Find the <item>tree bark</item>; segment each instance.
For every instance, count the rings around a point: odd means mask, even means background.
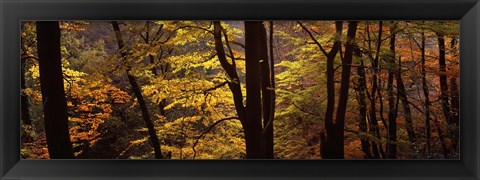
[[[343,26],[343,21],[335,21],[336,30],[335,37],[335,41],[331,50],[326,54],[327,58],[327,67],[326,71],[327,81],[327,104],[325,116],[325,131],[321,133],[321,155],[323,159],[329,159],[334,158],[339,155],[335,156],[336,150],[336,146],[334,145],[335,141],[335,125],[333,121],[333,117],[335,105],[335,101],[334,62],[336,56],[341,47],[341,38]]]
[[[361,132],[366,134],[368,133],[367,120],[367,105],[365,100],[366,96],[366,81],[365,68],[363,60],[361,58],[361,52],[360,50],[357,46],[355,50],[355,56],[356,56],[360,58],[360,64],[357,68],[358,82],[356,89],[357,93],[357,99],[359,106],[359,128]],[[372,158],[372,155],[370,149],[370,143],[368,139],[362,138],[361,141],[361,148],[365,155],[365,158],[368,159]]]
[[[415,143],[416,143],[416,137],[414,128],[413,123],[413,119],[411,110],[409,102],[407,96],[407,91],[406,91],[402,76],[402,72],[401,59],[399,59],[399,70],[397,78],[397,88],[399,94],[403,109],[405,118],[407,134],[410,142]]]
[[[266,42],[264,38],[262,38],[262,32],[266,31],[261,21],[245,21],[245,45],[246,67],[246,118],[245,134],[247,150],[247,158],[254,159],[264,158],[264,149],[262,146],[263,142],[262,135],[262,114],[261,91],[261,73],[260,60],[264,61],[266,48],[264,46]]]
[[[370,102],[370,128],[373,136],[375,136],[379,139],[381,138],[378,123],[376,112],[376,96],[378,88],[378,77],[379,71],[378,62],[381,44],[383,23],[382,21],[379,21],[378,34],[377,41],[376,54],[372,61],[373,74],[372,81],[372,88]],[[372,146],[373,156],[375,158],[382,158],[382,148],[381,142],[378,146],[376,142],[372,142]]]
[[[446,60],[445,56],[446,52],[445,45],[445,35],[441,33],[437,32],[438,45],[439,51],[439,67],[440,73],[439,77],[440,89],[440,98],[442,106],[442,109],[448,125],[448,131],[452,138],[452,151],[455,151],[457,144],[457,137],[458,131],[455,130],[458,126],[458,119],[457,112],[454,113],[454,110],[450,108],[457,105],[456,110],[458,112],[458,95],[455,101],[456,105],[453,105],[453,98],[450,102],[450,98],[455,96],[449,97],[448,86],[448,78],[446,74]],[[450,86],[457,86],[456,81],[449,80],[455,83]],[[459,89],[456,87],[451,87],[451,89]],[[450,94],[455,94],[455,92],[450,92]]]
[[[341,34],[343,27],[343,21],[336,21],[336,33],[334,45],[331,50],[327,55],[327,108],[325,122],[325,127],[326,133],[321,135],[321,154],[323,159],[344,159],[344,136],[345,116],[348,97],[348,93],[350,81],[350,77],[351,65],[353,57],[353,52],[355,40],[357,24],[358,22],[354,21],[350,21],[348,25],[345,53],[342,64],[342,72],[340,89],[339,100],[336,113],[335,122],[333,122],[334,104],[335,97],[334,90],[335,90],[334,83],[334,72],[333,65],[335,57],[338,51],[341,51]]]
[[[387,154],[387,158],[392,159],[396,159],[396,142],[397,138],[396,135],[397,123],[396,121],[397,115],[395,103],[393,84],[395,74],[397,70],[395,66],[395,40],[396,36],[395,27],[391,28],[390,43],[390,55],[387,59],[388,67],[388,77],[387,88],[389,112],[388,113],[388,131]]]
[[[36,25],[39,62],[42,99],[44,108],[45,132],[49,154],[51,159],[70,159],[74,157],[72,146],[70,140],[68,122],[67,103],[64,90],[63,74],[62,71],[60,45],[60,30],[58,21],[37,21]]]
[[[457,148],[459,139],[459,101],[459,90],[456,77],[451,77],[450,79],[451,89],[451,93],[450,98],[451,96],[451,102],[452,118],[453,122],[452,127],[448,128],[451,129],[452,133],[452,140],[451,138],[452,144],[452,151],[453,155],[458,154],[457,152]]]
[[[345,49],[345,53],[342,64],[342,69],[340,87],[339,101],[337,107],[335,126],[336,126],[336,144],[335,142],[336,148],[336,152],[334,156],[335,159],[344,159],[344,137],[345,117],[348,99],[350,81],[350,77],[351,67],[353,56],[353,52],[355,41],[357,27],[358,21],[349,21],[348,25],[346,45]]]
[[[451,129],[452,139],[452,155],[456,157],[457,152],[457,148],[459,139],[459,88],[457,82],[457,78],[456,76],[452,76],[451,78],[450,76],[450,85],[451,110],[453,125],[455,126],[448,128]],[[456,42],[456,38],[453,38],[451,42],[451,49],[456,49],[455,46]],[[459,66],[457,65],[459,64],[455,63],[451,66]],[[457,57],[457,54],[453,54],[454,57]]]
[[[265,150],[265,159],[274,159],[274,152],[273,129],[274,118],[275,104],[275,94],[274,87],[275,89],[274,68],[273,40],[273,21],[270,21],[269,24],[269,55],[267,55],[267,51],[265,48],[266,59],[261,63],[262,69],[262,88],[263,110],[264,116],[263,122],[264,130],[263,135]],[[265,60],[269,58],[269,62]],[[268,114],[268,116],[265,115]]]
[[[263,55],[260,49],[262,45],[258,38],[262,29],[264,30],[262,22],[245,22],[246,52],[247,58],[246,56],[247,99],[247,106],[244,106],[242,93],[239,78],[236,69],[235,60],[232,55],[232,65],[227,60],[222,39],[222,30],[224,33],[226,43],[229,43],[228,38],[219,21],[214,21],[214,31],[215,49],[221,65],[230,79],[228,83],[230,89],[233,95],[234,103],[238,116],[242,124],[244,131],[246,147],[246,159],[256,159],[265,158],[264,143],[262,136],[262,126],[261,101],[260,60]]]
[[[238,116],[244,128],[246,126],[245,121],[245,107],[243,103],[243,98],[240,83],[239,77],[236,70],[235,61],[233,60],[231,65],[227,60],[222,39],[222,27],[220,21],[214,21],[214,33],[215,49],[221,65],[224,70],[229,78],[228,86],[232,93],[233,94],[234,104]]]
[[[445,48],[445,42],[444,35],[439,33],[437,33],[438,44],[439,52],[439,67],[440,73],[439,77],[440,89],[440,98],[444,115],[448,124],[452,124],[453,122],[450,109],[450,106],[448,94],[448,88],[446,70]]]
[[[425,136],[426,138],[425,143],[426,141],[425,148],[425,157],[428,159],[430,155],[430,139],[431,135],[430,120],[430,111],[429,106],[430,108],[429,91],[426,78],[425,48],[425,35],[422,31],[421,35],[422,39],[421,46],[422,71],[421,69],[422,76],[422,80],[423,92],[425,100],[424,105],[424,111],[425,131]]]
[[[149,136],[150,142],[154,149],[155,157],[157,159],[162,159],[162,154],[160,145],[160,141],[158,137],[153,123],[150,118],[149,112],[145,101],[135,77],[130,72],[131,68],[129,65],[126,70],[126,74],[130,84],[139,104],[142,113],[142,117],[147,127]],[[117,42],[120,52],[123,61],[126,61],[127,53],[121,32],[117,21],[112,21],[113,28],[116,36]]]

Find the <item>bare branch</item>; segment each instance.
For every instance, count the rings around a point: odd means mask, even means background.
[[[229,41],[233,44],[241,47],[244,49],[245,49],[245,45],[239,42],[235,41]]]
[[[325,56],[329,55],[328,54],[328,53],[322,46],[315,38],[308,28],[307,28],[299,21],[296,22],[301,26],[303,30],[307,32],[310,37],[320,49]]]
[[[195,148],[198,143],[200,139],[204,138],[206,134],[210,132],[215,126],[222,122],[229,120],[240,120],[239,117],[226,117],[228,118],[224,118],[217,121],[208,127],[206,131],[205,131],[197,137],[195,142],[192,147],[192,149],[194,153],[193,158],[191,159],[195,159],[196,155],[196,151]]]
[[[210,91],[215,90],[227,84],[229,82],[227,81],[224,82],[219,84],[211,88],[204,90],[204,94],[207,94],[209,90]]]
[[[222,32],[223,32],[226,43],[227,48],[230,54],[232,61],[232,66],[235,67],[236,67],[235,59],[232,48],[231,48],[227,34],[226,29],[224,28],[222,28]]]
[[[303,108],[300,107],[295,104],[295,102],[291,103],[298,109],[303,112],[314,116],[322,116],[322,115],[312,112],[308,111]]]

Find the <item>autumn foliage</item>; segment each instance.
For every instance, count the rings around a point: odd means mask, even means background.
[[[52,94],[66,99],[66,112],[54,111],[68,114],[68,138],[74,152],[54,152],[58,154],[70,153],[77,159],[347,159],[459,159],[459,23],[455,21],[216,21],[64,21],[58,22],[59,34],[38,34],[45,22],[23,21],[21,34],[22,90],[21,157],[27,159],[49,159],[54,151],[51,136],[51,126],[47,107]],[[40,65],[56,63],[55,58],[44,52],[60,52],[58,64],[62,74],[54,75],[63,78],[63,94],[47,90],[57,85],[40,76],[52,76]],[[60,36],[60,47],[47,46],[56,36]],[[52,158],[67,157],[60,155]]]

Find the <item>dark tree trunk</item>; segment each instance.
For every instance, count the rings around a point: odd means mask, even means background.
[[[381,138],[378,123],[376,112],[376,96],[378,88],[378,76],[379,72],[378,63],[379,56],[381,44],[383,23],[382,21],[379,21],[379,29],[378,31],[376,55],[372,62],[373,73],[372,82],[372,89],[370,101],[370,127],[372,135],[378,138],[379,139]],[[374,158],[382,158],[381,142],[378,146],[376,142],[372,142],[372,149]]]
[[[44,108],[45,132],[49,154],[51,159],[70,159],[74,157],[72,147],[70,140],[68,122],[67,103],[65,95],[61,61],[60,44],[60,30],[58,21],[37,21],[36,25],[39,62],[42,99]]]
[[[356,88],[357,94],[357,99],[359,106],[359,128],[361,132],[366,134],[368,133],[367,120],[367,105],[365,100],[366,96],[366,81],[365,68],[363,60],[361,58],[361,54],[360,50],[357,46],[354,52],[355,52],[355,56],[359,57],[360,59],[360,64],[357,68],[358,79],[358,83]],[[370,143],[368,139],[362,138],[361,141],[361,148],[365,155],[365,158],[368,159],[372,158],[372,155],[370,149]]]
[[[402,72],[401,59],[399,59],[399,69],[397,79],[397,85],[398,91],[402,105],[404,113],[406,125],[406,128],[408,136],[410,142],[415,143],[416,141],[416,137],[414,128],[413,123],[413,119],[411,110],[409,102],[407,97],[407,93],[405,87],[402,76]]]
[[[245,40],[246,72],[246,124],[246,128],[244,126],[246,142],[247,158],[254,159],[264,158],[262,134],[262,118],[261,87],[261,73],[260,60],[265,61],[265,51],[264,53],[266,42],[262,37],[265,30],[262,21],[245,21]]]
[[[333,117],[335,105],[335,100],[334,63],[335,58],[337,54],[341,47],[341,38],[343,26],[343,21],[335,21],[336,28],[335,41],[331,50],[327,55],[327,67],[326,71],[327,81],[327,104],[325,118],[325,131],[321,133],[321,154],[323,159],[331,159],[337,157],[333,154],[338,150],[334,149],[337,147],[334,145],[335,141],[335,125],[333,121]]]
[[[265,159],[273,159],[274,157],[273,126],[274,121],[275,101],[275,93],[274,89],[275,87],[274,70],[273,37],[273,21],[269,21],[269,54],[265,58],[270,57],[268,62],[266,58],[262,64],[261,62],[262,70],[262,88],[263,108],[264,118],[263,123],[264,133],[263,137],[265,146]],[[268,82],[264,79],[268,78]],[[267,52],[265,49],[265,55]],[[268,114],[268,116],[265,115]]]
[[[450,94],[451,100],[451,106],[453,122],[452,127],[449,127],[449,129],[452,129],[452,152],[454,155],[457,154],[457,149],[459,138],[459,90],[457,82],[457,77],[452,77],[450,78],[451,96]]]
[[[431,135],[430,124],[430,106],[429,93],[428,86],[426,78],[426,73],[425,52],[425,35],[422,31],[421,37],[422,35],[421,49],[422,69],[421,74],[422,72],[422,82],[423,92],[425,100],[424,105],[424,111],[425,131],[425,136],[426,138],[425,143],[426,141],[425,148],[425,157],[429,159],[430,153],[430,139]]]
[[[440,82],[440,98],[442,106],[442,109],[448,125],[448,132],[452,138],[452,150],[455,151],[457,144],[457,131],[455,130],[458,126],[458,122],[454,119],[457,118],[454,112],[450,108],[452,105],[449,97],[448,82],[448,78],[446,74],[446,59],[445,55],[446,51],[445,46],[445,36],[441,33],[437,33],[438,44],[439,50],[439,61],[440,79],[439,84]],[[456,81],[455,79],[455,86],[457,86]],[[457,100],[458,103],[458,97]],[[452,93],[454,92],[449,92]]]
[[[228,85],[233,95],[234,103],[236,110],[238,116],[241,122],[244,131],[246,146],[247,157],[245,157],[249,159],[258,158],[263,158],[265,154],[261,151],[263,142],[261,138],[262,132],[262,128],[261,115],[262,114],[258,113],[256,118],[257,122],[252,125],[251,120],[246,117],[252,117],[247,115],[247,110],[243,103],[243,98],[239,78],[236,69],[235,60],[236,59],[232,58],[232,65],[227,60],[222,39],[222,32],[223,30],[226,42],[228,44],[228,38],[219,21],[213,21],[214,29],[214,33],[215,49],[217,53],[217,56],[223,69],[224,69],[230,80],[228,83]],[[260,93],[260,83],[259,79],[260,73],[259,59],[257,59],[257,77],[252,77],[257,79],[257,87],[258,94]],[[260,103],[260,98],[259,94],[256,100]],[[257,129],[254,128],[253,131],[251,126],[257,126]],[[255,109],[252,111],[260,112],[259,109]],[[252,73],[247,68],[247,74]],[[260,109],[260,104],[255,105]],[[247,89],[251,87],[247,85]],[[249,39],[250,44],[252,39]],[[247,93],[247,99],[249,98]]]
[[[407,93],[405,87],[403,80],[403,79],[401,76],[401,70],[399,71],[399,75],[397,78],[397,85],[404,112],[405,119],[406,123],[406,128],[409,140],[411,141],[409,142],[415,143],[416,141],[416,137],[414,128],[413,123],[413,119],[409,103],[406,93]]]
[[[325,134],[321,135],[322,142],[321,145],[321,153],[323,159],[344,159],[344,136],[345,116],[348,97],[348,93],[350,81],[350,77],[351,65],[353,57],[353,52],[355,40],[357,24],[359,22],[353,21],[349,22],[348,26],[346,47],[343,61],[339,100],[337,108],[335,122],[333,122],[334,104],[335,97],[334,90],[335,90],[334,83],[334,72],[333,65],[336,54],[341,50],[340,45],[342,26],[343,22],[337,20],[336,25],[336,35],[334,45],[331,50],[327,55],[327,108],[325,122],[326,136]]]
[[[134,76],[130,73],[131,67],[127,67],[126,72],[127,77],[134,93],[138,101],[142,114],[143,119],[147,127],[150,141],[154,149],[156,159],[162,159],[162,154],[160,145],[160,141],[156,133],[155,127],[150,118],[147,106],[142,94],[141,95],[141,90]],[[116,21],[112,21],[113,28],[115,32],[116,37],[121,56],[124,61],[126,61],[127,53],[120,29],[118,24]]]
[[[439,80],[440,86],[440,98],[444,115],[448,124],[450,125],[453,123],[451,114],[450,110],[450,106],[448,94],[448,88],[446,70],[445,49],[445,42],[444,35],[437,33],[439,53],[439,67],[440,73],[439,77],[440,81]]]
[[[344,138],[345,116],[347,106],[348,98],[349,91],[351,66],[353,57],[353,52],[355,41],[357,27],[358,21],[349,21],[348,25],[346,45],[345,49],[345,53],[342,64],[342,71],[341,76],[340,89],[339,100],[337,108],[335,125],[336,135],[336,143],[334,143],[336,146],[335,150],[336,150],[335,154],[333,158],[338,159],[344,159]]]
[[[387,154],[387,158],[392,159],[396,159],[396,142],[397,136],[396,138],[397,122],[396,123],[397,114],[395,104],[394,92],[393,85],[394,77],[396,73],[397,69],[395,67],[395,40],[396,36],[395,33],[395,27],[391,28],[390,43],[390,55],[387,60],[388,66],[388,80],[387,84],[388,104],[389,109],[388,116],[388,131]]]
[[[459,134],[459,90],[457,82],[457,78],[456,76],[452,76],[451,78],[450,76],[450,85],[451,110],[453,125],[454,126],[448,128],[451,129],[452,139],[452,156],[456,156],[457,152],[457,148],[459,139],[458,140]],[[451,42],[451,49],[457,49],[455,48],[456,42],[456,38],[453,38]],[[457,65],[459,64],[455,63],[451,66],[459,66]],[[457,57],[457,54],[453,54],[454,57]]]
[[[230,80],[228,83],[229,88],[233,95],[234,103],[236,110],[238,116],[241,122],[243,127],[245,128],[246,124],[245,125],[246,120],[245,115],[245,107],[243,103],[243,98],[240,83],[239,77],[236,71],[235,61],[233,60],[231,65],[227,60],[222,39],[222,27],[220,21],[214,21],[214,33],[215,49],[221,65],[225,71]]]

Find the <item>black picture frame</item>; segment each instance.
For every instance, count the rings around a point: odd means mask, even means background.
[[[320,0],[137,0],[0,0],[0,56],[0,173],[0,179],[222,179],[433,179],[472,180],[480,178],[480,117],[480,4],[478,0]],[[19,126],[20,120],[20,20],[146,20],[148,19],[186,20],[342,20],[460,20],[461,26],[460,60],[461,128],[461,160],[238,160],[20,160]]]

